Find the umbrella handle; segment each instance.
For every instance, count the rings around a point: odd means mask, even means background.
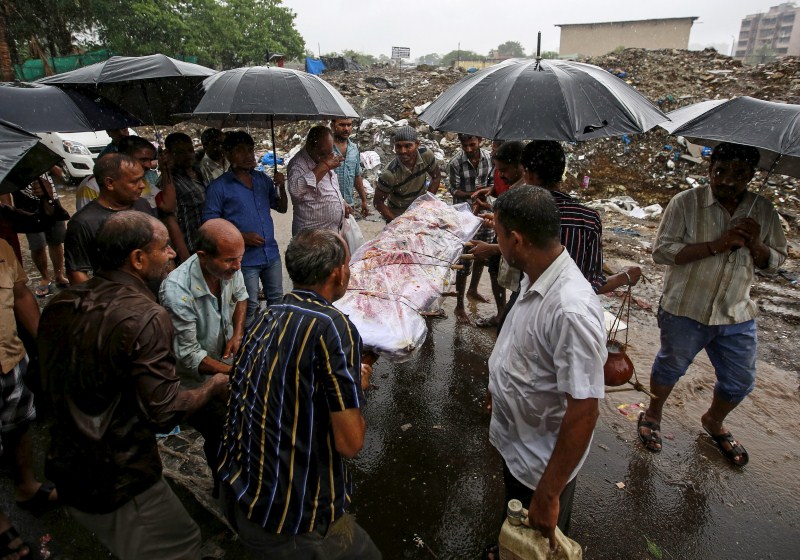
[[[270,115],[270,125],[272,145],[273,155],[273,164],[274,168],[273,169],[274,173],[277,173],[277,157],[275,143],[274,126],[273,117],[274,116]]]
[[[783,154],[778,154],[778,156],[775,160],[771,166],[762,182],[761,186],[758,190],[757,195],[762,195],[767,185],[768,179],[775,169],[781,158]],[[757,196],[753,201],[745,217],[750,217],[753,210],[757,201]]]

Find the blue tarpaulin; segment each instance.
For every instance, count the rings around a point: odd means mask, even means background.
[[[321,60],[308,57],[305,60],[305,68],[306,72],[316,75],[320,75],[326,68],[325,64]]]

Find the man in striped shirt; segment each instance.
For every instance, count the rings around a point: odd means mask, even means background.
[[[361,337],[348,318],[330,304],[345,294],[349,280],[349,252],[343,238],[327,229],[305,229],[292,238],[284,258],[295,289],[279,303],[259,314],[245,339],[232,375],[230,404],[224,435],[220,472],[223,504],[228,517],[253,559],[309,559],[313,558],[380,559],[381,555],[365,531],[346,512],[353,486],[344,459],[354,457],[363,446],[365,422],[361,412],[364,402],[362,385],[367,384],[372,367],[361,362]]]
[[[550,191],[558,206],[561,219],[561,241],[597,294],[605,294],[625,285],[635,285],[641,276],[641,269],[637,266],[626,267],[620,272],[607,278],[603,275],[602,223],[599,215],[596,211],[581,204],[575,199],[557,190],[561,182],[566,164],[565,155],[560,143],[556,141],[535,140],[525,146],[522,157],[525,181],[528,185],[539,186]]]

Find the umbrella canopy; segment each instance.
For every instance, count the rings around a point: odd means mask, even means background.
[[[277,121],[318,120],[337,117],[358,118],[358,114],[337,90],[319,77],[300,71],[285,68],[256,66],[223,71],[205,80],[202,86],[203,95],[193,112],[179,115],[192,121],[219,128],[238,126],[268,127]]]
[[[62,90],[56,87],[31,83],[16,82],[12,83],[0,83],[0,119],[13,123],[30,132],[78,132],[122,128],[142,125],[141,121],[111,102],[102,98],[92,98],[78,92]]]
[[[651,102],[623,81],[597,66],[560,60],[512,59],[482,70],[465,78],[444,92],[419,117],[436,129],[507,140],[539,139],[544,140],[575,141],[643,132],[668,119]]]
[[[139,57],[126,57],[114,56],[105,61],[72,71],[41,79],[39,82],[89,93],[93,95],[98,93],[120,105],[148,124],[173,124],[172,114],[178,111],[184,102],[184,97],[206,78],[216,72],[201,65],[180,61],[160,54]]]
[[[727,100],[708,101],[685,107],[668,114],[672,122],[667,129],[672,134],[687,137],[690,141],[714,147],[723,141],[757,147],[761,155],[759,167],[780,174],[800,177],[800,105],[771,102],[744,96]]]
[[[23,130],[8,122],[0,121],[0,194],[10,193],[25,187],[38,176],[47,171],[62,159],[58,155],[40,142],[38,137]]]

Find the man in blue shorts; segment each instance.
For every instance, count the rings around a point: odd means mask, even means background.
[[[749,296],[755,267],[767,273],[775,273],[787,257],[787,243],[775,208],[765,197],[746,191],[759,160],[758,149],[723,142],[714,149],[709,170],[710,184],[678,194],[669,203],[658,231],[653,254],[654,262],[667,265],[658,319],[661,335],[661,347],[652,366],[650,389],[655,396],[639,418],[637,435],[649,451],[660,452],[662,447],[660,429],[663,407],[677,381],[683,376],[697,354],[704,348],[714,368],[717,379],[711,404],[700,420],[704,429],[734,465],[743,466],[749,461],[747,451],[724,426],[723,421],[753,389],[755,384],[757,339],[755,319],[757,307]]]

